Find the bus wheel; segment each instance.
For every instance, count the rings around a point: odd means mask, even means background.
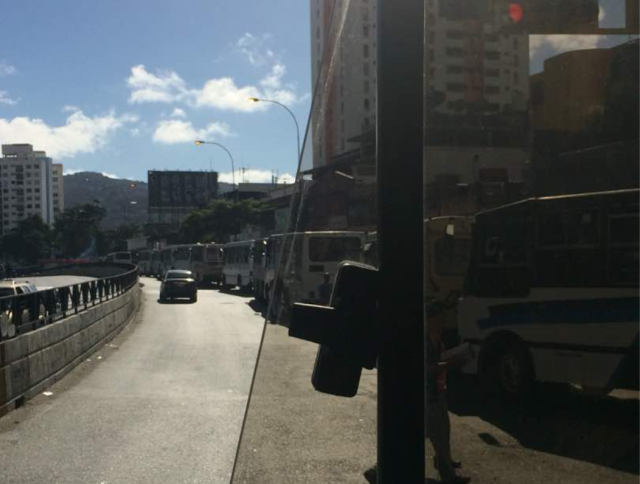
[[[532,394],[534,380],[530,354],[527,348],[520,342],[514,339],[509,339],[497,343],[494,347],[495,352],[487,363],[486,374],[488,384],[493,386],[499,397],[507,401],[524,403]]]

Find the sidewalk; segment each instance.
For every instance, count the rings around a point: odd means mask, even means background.
[[[318,345],[287,337],[288,328],[268,324],[247,417],[238,453],[233,484],[344,483],[367,483],[361,473],[376,461],[376,371],[363,371],[358,394],[353,398],[341,398],[315,392],[311,384],[311,375]]]

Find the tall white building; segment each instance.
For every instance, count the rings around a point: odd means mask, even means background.
[[[0,158],[0,185],[1,189],[0,210],[0,228],[2,235],[17,227],[18,222],[34,215],[39,215],[45,223],[50,225],[54,223],[55,209],[63,210],[63,198],[62,165],[58,164],[54,165],[51,158],[47,157],[44,151],[34,151],[31,144],[13,144],[11,145],[2,145],[2,158]],[[58,200],[57,206],[53,200]]]

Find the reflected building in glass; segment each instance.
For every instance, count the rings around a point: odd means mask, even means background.
[[[531,116],[533,132],[532,189],[536,195],[550,195],[612,190],[638,187],[638,71],[639,41],[635,39],[610,48],[597,48],[572,51],[559,54],[545,60],[543,71],[531,76]]]
[[[527,110],[529,101],[529,37],[524,33],[510,32],[501,28],[508,25],[509,19],[495,18],[495,14],[481,2],[466,3],[463,9],[455,2],[428,0],[426,4],[427,25],[425,43],[425,185],[427,216],[473,214],[482,209],[510,202],[522,196],[525,168],[529,155],[529,143]]]
[[[316,97],[311,118],[311,142],[305,155],[304,173],[312,177],[313,181],[309,186],[304,227],[314,230],[331,229],[374,230],[376,225],[375,192],[375,174],[376,50],[376,0],[361,0],[352,3],[335,0],[310,0],[311,26],[311,68]]]

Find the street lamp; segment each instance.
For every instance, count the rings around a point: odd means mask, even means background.
[[[235,173],[234,160],[229,150],[221,144],[214,142],[207,141],[201,140],[195,140],[196,147],[204,144],[215,145],[223,149],[229,156],[231,161],[232,171],[232,182],[234,194],[236,201],[238,197],[237,192],[235,185]]]
[[[297,142],[298,164],[300,161],[301,154],[300,141],[300,134],[298,121],[292,111],[286,106],[278,101],[258,98],[256,97],[250,97],[249,101],[256,103],[259,102],[263,102],[272,103],[282,107],[290,114],[294,122],[296,127],[297,138]]]

